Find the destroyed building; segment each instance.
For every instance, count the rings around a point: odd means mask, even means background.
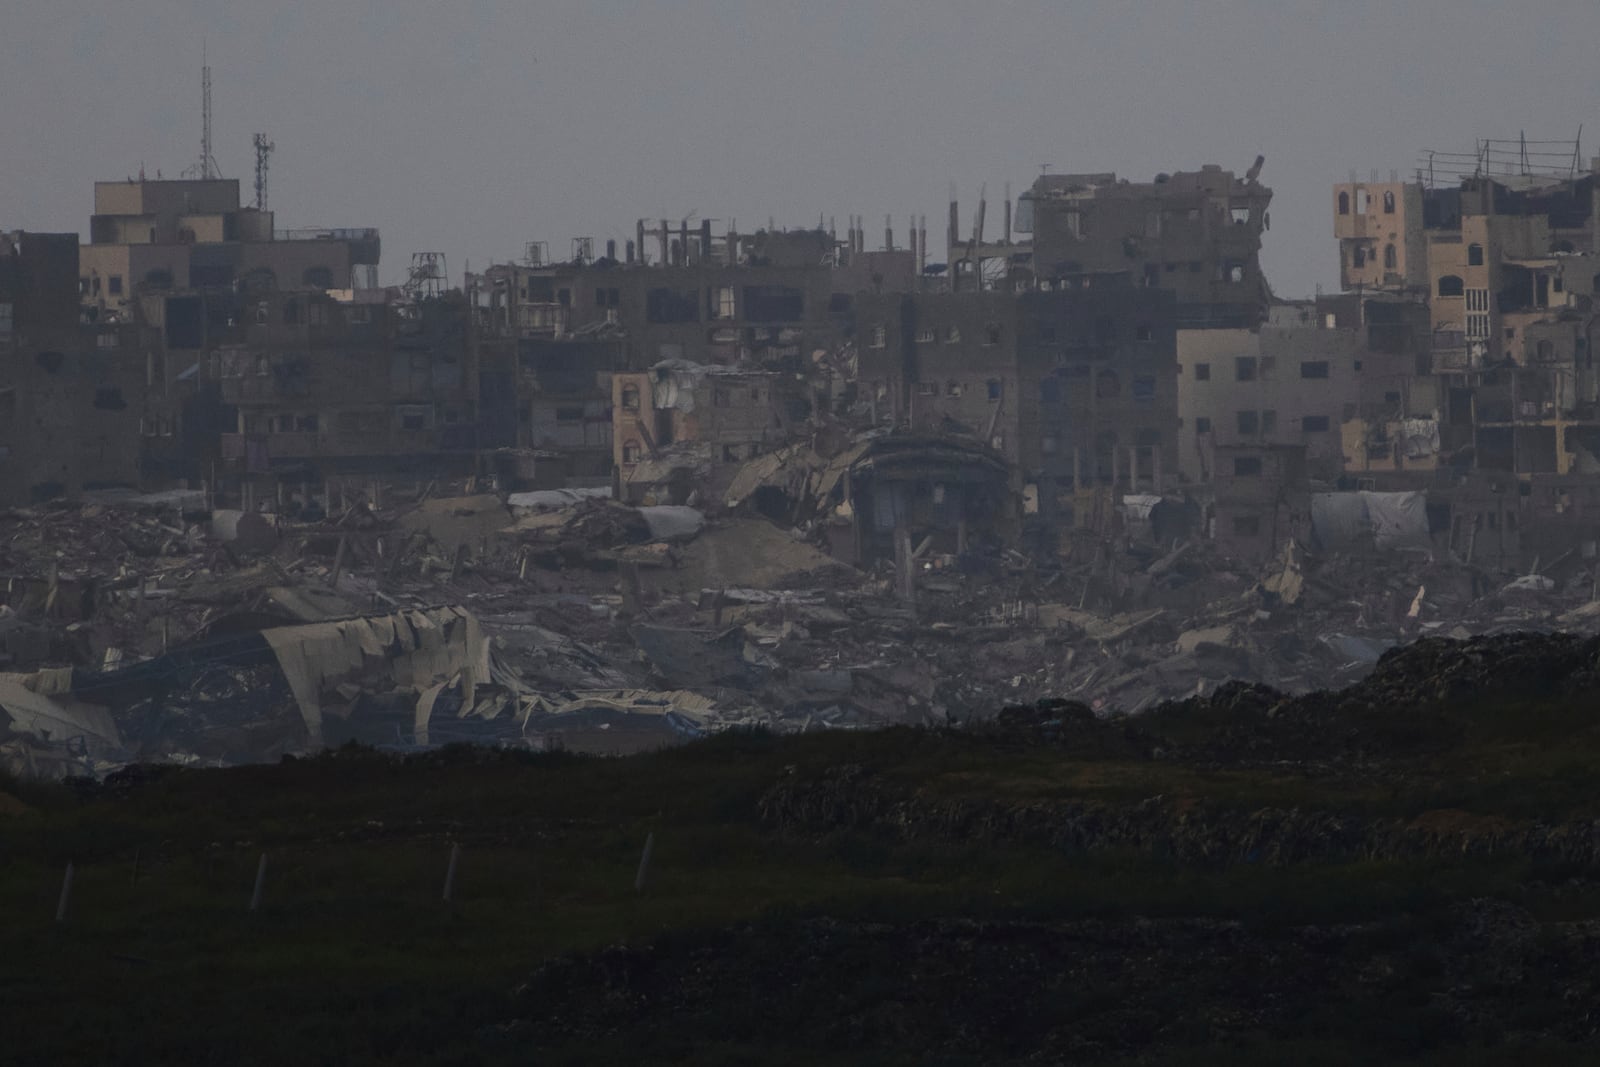
[[[696,488],[715,493],[713,482],[731,478],[738,465],[803,435],[808,410],[793,376],[746,367],[696,364],[683,360],[666,360],[644,373],[620,373],[612,376],[613,439],[620,498],[631,501],[664,493],[663,502],[684,503]],[[721,469],[721,480],[711,472]]]
[[[1040,285],[1067,283],[1079,276],[1125,274],[1136,286],[1173,291],[1180,328],[1249,327],[1263,320],[1272,294],[1258,261],[1262,235],[1270,226],[1271,190],[1259,183],[1260,158],[1242,179],[1214,164],[1197,171],[1158,175],[1152,182],[1134,183],[1111,174],[1042,174],[1019,202],[1018,229],[1032,234],[1030,273]]]
[[[982,441],[1009,462],[1014,491],[1027,494],[1040,518],[1072,524],[1076,493],[1158,491],[1177,462],[1177,404],[1172,293],[1135,287],[1126,279],[1111,275],[1088,287],[1017,293],[1003,290],[892,295],[862,294],[858,311],[861,383],[887,422],[923,432],[958,432]]]
[[[200,373],[217,389],[225,428],[220,438],[219,480],[254,499],[281,486],[326,488],[330,480],[361,485],[374,476],[424,480],[474,472],[477,452],[516,444],[516,397],[514,389],[493,387],[515,377],[511,347],[475,337],[467,304],[460,292],[428,297],[369,290],[353,292],[261,292],[239,302],[237,320],[210,337],[210,353]]]

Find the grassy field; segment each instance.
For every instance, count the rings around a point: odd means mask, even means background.
[[[761,815],[763,799],[786,783],[818,781],[841,768],[898,798],[1025,805],[1094,804],[1114,811],[1150,801],[1244,814],[1266,808],[1497,827],[1596,816],[1600,750],[1582,702],[1478,716],[1449,748],[1374,766],[1226,765],[953,733],[900,731],[791,737],[728,735],[675,750],[615,760],[453,749],[405,760],[353,749],[267,767],[167,772],[138,785],[87,790],[0,782],[0,1002],[10,1063],[460,1063],[493,1062],[899,1062],[883,1048],[816,1047],[800,1032],[752,1038],[718,1022],[617,1024],[598,1037],[540,1025],[523,1038],[504,1027],[531,1012],[516,990],[544,962],[623,945],[690,944],[728,928],[828,920],[898,925],[949,920],[1059,924],[1172,918],[1234,922],[1267,939],[1309,925],[1367,924],[1416,950],[1430,941],[1429,924],[1462,902],[1494,897],[1547,924],[1600,920],[1600,885],[1586,865],[1503,853],[1287,864],[1183,862],[1157,849],[1114,847],[1068,851],[1025,836],[906,833],[880,821],[780,831]],[[1309,1036],[1244,1027],[1225,1046],[1198,1035],[1189,1049],[1161,1042],[1137,1062],[1342,1062],[1392,1053],[1425,1062],[1510,1062],[1533,1046],[1467,1048],[1349,1027],[1352,1018],[1308,1019]],[[1560,1043],[1540,1050],[1543,1062],[1583,1062],[1596,1048]],[[64,922],[54,920],[66,864],[76,872]],[[452,846],[461,848],[452,901],[440,899]],[[268,856],[261,910],[248,909],[260,855]],[[642,891],[634,885],[647,835],[655,840]]]

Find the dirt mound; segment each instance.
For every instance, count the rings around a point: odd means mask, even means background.
[[[1083,705],[1058,699],[1005,709],[991,728],[1055,744],[1104,745],[1109,737],[1120,737],[1133,748],[1178,759],[1228,764],[1270,761],[1374,761],[1448,750],[1473,729],[1497,728],[1484,716],[1506,718],[1506,709],[1537,703],[1552,705],[1580,703],[1600,691],[1600,638],[1561,634],[1515,633],[1458,640],[1430,638],[1385,653],[1367,679],[1342,690],[1293,696],[1263,685],[1229,681],[1207,696],[1166,703],[1142,714],[1090,721]]]

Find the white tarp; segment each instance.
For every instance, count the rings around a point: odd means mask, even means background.
[[[611,487],[592,488],[565,488],[515,493],[508,495],[507,502],[513,511],[562,509],[591,499],[607,499],[611,497]]]
[[[1430,548],[1425,492],[1353,492],[1312,494],[1312,525],[1317,540],[1324,549],[1335,550],[1363,547],[1370,544],[1379,549]]]

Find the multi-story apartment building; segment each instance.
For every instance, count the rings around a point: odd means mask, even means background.
[[[159,340],[151,330],[132,323],[84,323],[78,303],[79,251],[77,234],[0,233],[0,502],[11,505],[76,494],[88,489],[139,486],[141,479],[141,432],[159,433],[154,411],[163,386],[158,374]]]
[[[1217,476],[1216,450],[1254,445],[1302,446],[1308,475],[1331,482],[1348,472],[1376,469],[1430,470],[1438,463],[1439,441],[1437,383],[1426,374],[1427,312],[1426,305],[1398,297],[1349,295],[1274,306],[1266,324],[1255,330],[1184,330],[1178,331],[1179,467],[1186,482],[1203,483]]]
[[[226,289],[250,292],[296,289],[342,289],[374,286],[381,245],[376,229],[325,229],[276,230],[274,213],[240,205],[239,182],[231,179],[149,180],[143,178],[95,183],[89,243],[81,249],[79,286],[82,302],[103,318],[126,316],[137,293],[182,290]]]
[[[1177,387],[1173,293],[1134,286],[1127,277],[1104,276],[1052,291],[993,291],[860,296],[857,319],[860,348],[860,384],[895,424],[923,432],[952,430],[980,439],[1010,462],[1016,489],[1027,494],[1045,519],[1071,517],[1074,494],[1104,487],[1131,491],[1159,489],[1177,468]]]
[[[1018,228],[1033,235],[1028,259],[1033,280],[1043,288],[1084,275],[1126,275],[1134,286],[1173,291],[1177,321],[1181,328],[1225,327],[1248,328],[1264,320],[1271,295],[1258,259],[1263,233],[1269,228],[1272,191],[1258,182],[1260,159],[1242,179],[1214,164],[1197,171],[1158,175],[1152,182],[1134,183],[1110,174],[1043,174],[1019,201]]]

